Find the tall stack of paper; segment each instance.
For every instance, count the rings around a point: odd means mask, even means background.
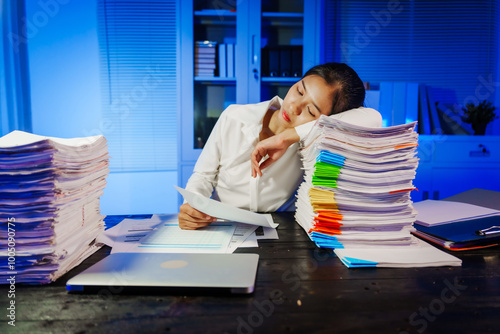
[[[0,229],[1,233],[0,256],[2,260],[0,266],[0,280],[5,283],[7,278],[15,275],[16,282],[33,283],[47,283],[53,281],[81,262],[99,248],[93,241],[104,230],[103,217],[100,213],[99,199],[106,184],[105,179],[109,171],[109,159],[106,141],[103,136],[68,139],[44,137],[17,131],[0,138],[0,193]]]
[[[410,234],[416,215],[409,193],[415,188],[412,183],[418,163],[416,152],[418,135],[414,130],[417,122],[384,128],[368,128],[354,125],[331,118],[322,115],[306,139],[301,153],[305,170],[304,181],[299,188],[297,195],[297,203],[296,220],[319,247],[365,250],[381,249],[381,247],[414,246],[420,243]]]

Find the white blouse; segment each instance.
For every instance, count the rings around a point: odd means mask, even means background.
[[[294,194],[303,177],[300,158],[297,152],[299,143],[292,144],[282,157],[263,171],[262,177],[252,178],[250,156],[258,141],[264,115],[270,108],[277,109],[281,107],[282,99],[277,96],[271,100],[255,104],[239,105],[231,105],[222,113],[212,131],[194,168],[193,174],[188,181],[186,189],[210,198],[215,189],[214,197],[225,203],[241,208],[257,212],[272,212],[280,209],[287,209],[295,200]],[[359,108],[331,116],[347,122],[370,127],[380,127],[382,122],[380,114],[372,108]],[[295,128],[301,139],[305,137],[316,121],[301,125]]]

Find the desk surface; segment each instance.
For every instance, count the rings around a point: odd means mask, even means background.
[[[44,286],[16,286],[16,328],[17,332],[90,333],[96,332],[117,333],[140,332],[193,333],[413,333],[498,333],[500,310],[500,247],[452,253],[463,260],[463,267],[392,269],[381,268],[347,269],[329,250],[317,249],[304,232],[294,221],[292,213],[277,213],[273,215],[278,224],[279,240],[260,241],[258,248],[237,250],[246,253],[259,253],[260,259],[254,295],[247,296],[223,296],[118,295],[109,290],[99,295],[73,295],[66,292],[65,283],[68,279],[109,254],[110,247],[103,248],[79,266],[52,284]],[[10,328],[2,315],[0,332]],[[6,293],[2,292],[1,300],[6,301]]]

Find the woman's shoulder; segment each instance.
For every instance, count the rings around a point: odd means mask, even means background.
[[[248,121],[260,121],[274,100],[270,100],[252,104],[232,104],[227,107],[221,115],[221,117],[232,119],[243,122]]]

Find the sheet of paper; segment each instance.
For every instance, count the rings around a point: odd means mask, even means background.
[[[160,226],[145,237],[140,240],[136,245],[138,252],[171,253],[227,253],[230,242],[236,229],[236,224],[232,223],[219,222],[215,222],[210,225],[202,229],[194,230],[184,230],[179,227],[177,223],[166,223]]]
[[[255,231],[256,239],[259,240],[278,240],[279,238],[277,230],[278,229],[265,227],[260,227]]]
[[[163,223],[169,223],[178,224],[177,215],[154,215],[149,219],[124,219],[114,227],[108,230],[116,229],[116,231],[112,231],[112,235],[111,237],[113,243],[111,253],[124,252],[132,252],[136,247],[139,241],[150,233],[156,228]]]
[[[362,248],[334,249],[335,253],[347,267],[351,268],[358,267],[392,267],[396,268],[403,267],[424,267],[447,266],[460,266],[462,261],[458,258],[438,249],[423,241],[415,238],[416,242],[408,246],[382,246],[375,248]]]
[[[255,233],[253,233],[238,247],[241,248],[254,248],[259,246],[258,243],[257,237],[256,237]]]
[[[181,188],[175,186],[175,187],[192,207],[211,216],[226,220],[261,226],[276,228],[279,225],[274,223],[270,214],[260,214],[246,210],[240,209],[224,203],[210,199]]]
[[[255,236],[255,231],[258,227],[258,226],[240,223],[231,223],[236,224],[236,228],[230,242],[227,253],[233,253],[237,248],[242,247],[253,247],[250,245],[253,245],[251,235]]]
[[[413,204],[414,208],[418,211],[416,218],[418,224],[425,226],[432,226],[444,224],[477,218],[486,217],[496,215],[500,215],[500,211],[492,209],[465,203],[440,200],[427,200],[419,202]]]
[[[139,240],[137,236],[144,236],[146,232],[152,231],[154,227],[161,223],[161,219],[158,215],[154,215],[149,219],[124,219],[118,224],[106,230],[97,238],[96,243],[103,243],[113,248],[116,242],[128,242],[127,239],[135,239]]]

